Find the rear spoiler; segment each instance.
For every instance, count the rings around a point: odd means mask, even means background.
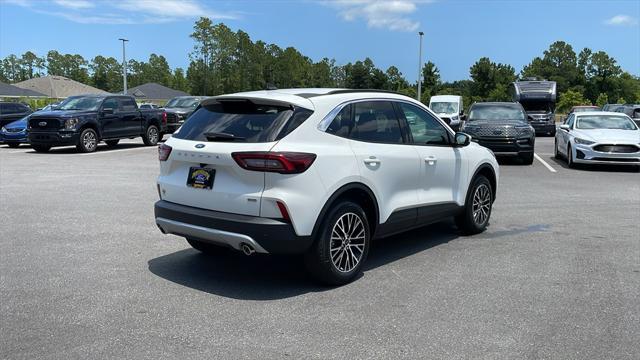
[[[247,101],[253,104],[260,105],[267,105],[287,107],[291,108],[292,110],[296,107],[301,107],[313,111],[314,109],[313,104],[307,99],[302,99],[309,104],[302,104],[299,102],[292,102],[284,99],[280,99],[272,94],[270,98],[249,95],[245,96],[239,95],[238,96],[232,95],[225,95],[208,98],[201,102],[201,106],[205,106],[217,104],[221,104],[227,102],[240,102]]]

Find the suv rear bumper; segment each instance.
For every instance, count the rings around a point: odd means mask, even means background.
[[[244,244],[250,245],[257,253],[304,253],[312,243],[312,236],[296,236],[293,226],[289,223],[274,219],[243,215],[233,214],[191,207],[161,200],[155,203],[155,215],[156,223],[163,233],[169,233],[202,241],[216,244],[229,246],[237,250]]]

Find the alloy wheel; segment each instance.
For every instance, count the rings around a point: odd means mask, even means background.
[[[485,184],[482,184],[476,188],[473,197],[473,205],[472,209],[473,213],[473,218],[475,223],[480,226],[484,224],[488,219],[490,214],[491,206],[491,195],[489,187]]]
[[[153,127],[150,127],[148,130],[148,138],[150,142],[155,144],[156,143],[158,142],[158,132],[157,128]]]
[[[84,147],[89,151],[93,151],[96,147],[97,145],[97,141],[95,133],[91,131],[87,131],[84,135],[82,140],[83,142]]]
[[[361,218],[355,213],[350,212],[344,214],[338,219],[334,225],[331,233],[330,248],[330,256],[333,264],[338,271],[347,273],[355,269],[360,262],[363,256],[365,248],[366,231],[365,226]]]

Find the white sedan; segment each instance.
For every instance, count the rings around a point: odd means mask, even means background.
[[[640,166],[640,130],[633,120],[624,114],[618,113],[594,111],[595,112],[581,112],[571,114],[557,132],[555,138],[555,158],[565,158],[569,167],[573,167],[577,163],[628,165]]]

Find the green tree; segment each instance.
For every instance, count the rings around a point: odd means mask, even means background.
[[[423,102],[428,103],[429,98],[434,95],[435,95],[438,89],[441,84],[440,72],[436,65],[433,62],[429,61],[423,65],[422,70],[422,80],[423,92],[424,96],[422,100]]]
[[[560,95],[560,98],[557,104],[557,110],[562,113],[568,112],[573,106],[591,104],[588,100],[584,98],[583,94],[572,90],[569,90],[564,93]]]
[[[44,59],[39,57],[31,51],[28,51],[22,55],[20,60],[21,68],[21,80],[25,80],[41,76],[44,69]]]
[[[123,88],[122,81],[122,66],[115,58],[111,57],[106,58],[100,55],[98,55],[91,60],[89,64],[89,68],[91,72],[91,82],[94,87],[110,92],[115,92],[119,91]]]
[[[183,69],[178,67],[174,70],[170,87],[174,89],[182,91],[189,92],[189,87],[187,79],[185,77],[184,71]]]
[[[608,98],[607,94],[603,93],[601,93],[598,97],[596,101],[596,105],[600,107],[602,107],[606,104],[608,104]]]
[[[510,65],[492,62],[489,58],[483,57],[476,62],[470,69],[470,73],[473,83],[471,90],[472,95],[488,100],[509,99],[508,88],[513,81],[517,78],[514,68]]]

